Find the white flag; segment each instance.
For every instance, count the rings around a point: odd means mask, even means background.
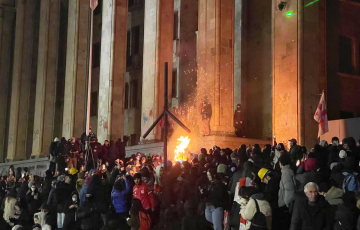
[[[318,138],[321,134],[322,135],[329,131],[328,128],[327,108],[326,105],[324,92],[323,92],[318,106],[314,116],[315,121],[317,121],[319,125]]]

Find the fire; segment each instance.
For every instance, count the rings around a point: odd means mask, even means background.
[[[189,137],[185,137],[181,136],[177,141],[178,145],[176,147],[174,151],[175,154],[174,159],[176,161],[184,160],[185,156],[182,155],[185,153],[185,150],[189,144],[190,140]]]

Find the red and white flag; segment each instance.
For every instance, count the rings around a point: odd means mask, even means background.
[[[90,7],[92,10],[96,10],[95,9],[98,5],[98,0],[90,0]]]
[[[326,105],[324,92],[322,92],[321,98],[318,106],[314,116],[315,121],[317,121],[319,125],[318,137],[328,132],[328,124],[327,109]]]

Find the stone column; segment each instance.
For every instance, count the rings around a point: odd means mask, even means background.
[[[278,143],[280,142],[287,143],[290,138],[296,138],[300,144],[311,148],[317,141],[317,124],[313,118],[320,96],[316,96],[321,93],[323,74],[320,70],[325,66],[325,59],[320,57],[326,56],[323,41],[325,35],[320,26],[324,22],[325,18],[322,14],[323,3],[313,4],[308,7],[304,7],[304,0],[289,0],[285,11],[278,11],[276,1],[272,1],[274,9],[273,14],[273,43],[274,63],[273,108],[273,130]],[[291,16],[285,14],[291,11]]]
[[[233,77],[234,61],[233,63],[234,13],[234,0],[199,0],[199,15],[198,38],[198,69],[197,96],[198,109],[203,100],[205,100],[212,105],[212,115],[210,123],[211,133],[233,132],[233,89],[234,85]]]
[[[171,94],[172,76],[173,37],[174,9],[174,0],[147,0],[145,3],[144,42],[143,69],[142,107],[141,135],[143,135],[153,123],[163,110],[164,100],[164,62],[169,62],[168,75],[168,82],[169,90],[168,97],[170,98]],[[147,138],[149,140],[162,138],[161,137],[160,129],[158,125],[155,130],[151,132]]]
[[[89,41],[88,37],[89,33],[89,18],[90,8],[88,0],[69,0],[68,26],[67,49],[66,70],[65,81],[64,104],[63,127],[62,136],[69,138],[73,136],[78,137],[85,131],[86,115],[87,89],[88,67]]]
[[[101,43],[100,78],[99,82],[98,121],[97,134],[99,142],[102,143],[106,140],[116,140],[123,135],[124,119],[125,78],[126,72],[127,22],[128,12],[128,0],[104,0],[103,2]]]
[[[26,155],[27,128],[30,91],[31,68],[32,64],[33,38],[33,24],[36,1],[27,1],[21,0],[17,2],[15,38],[14,62],[13,67],[12,92],[11,95],[10,120],[9,127],[9,134],[7,158],[11,161],[25,159]]]
[[[13,24],[15,15],[15,11],[11,11],[3,9],[0,9],[0,83],[0,111],[2,111],[0,114],[0,162],[4,161],[5,143],[6,128],[7,124],[8,105],[10,101],[8,96],[9,92],[9,83],[11,78],[10,76],[11,72],[10,68],[11,58],[11,51],[13,36]]]
[[[57,68],[59,30],[59,24],[60,2],[57,0],[45,0],[41,1],[40,18],[40,23],[39,42],[42,46],[39,46],[38,55],[37,82],[35,104],[35,114],[33,134],[32,156],[40,157],[48,155],[48,147],[52,140],[53,134],[56,90]]]
[[[242,37],[243,31],[243,0],[235,0],[234,26],[234,103],[233,105],[235,109],[237,105],[238,104],[242,104],[242,70],[242,51],[243,35]]]

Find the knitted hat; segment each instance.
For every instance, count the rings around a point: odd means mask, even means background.
[[[318,163],[316,158],[309,158],[305,163],[305,171],[308,171],[306,172],[316,170],[318,169]]]
[[[227,165],[223,164],[219,164],[217,168],[217,173],[226,173]]]
[[[347,154],[345,150],[341,150],[339,153],[339,157],[342,159],[347,157]]]

